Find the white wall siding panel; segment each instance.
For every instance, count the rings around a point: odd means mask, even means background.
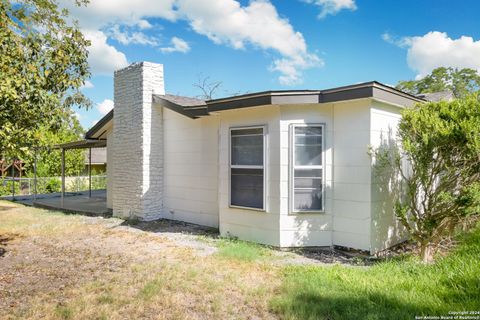
[[[393,209],[394,205],[391,187],[391,182],[388,177],[390,170],[379,165],[372,159],[371,210],[371,253],[376,253],[400,242],[404,240],[406,235],[403,227],[396,218]],[[378,102],[374,102],[371,108],[370,114],[371,118],[371,135],[370,140],[373,148],[391,149],[397,147],[397,138],[398,124],[401,118],[400,108]]]
[[[164,143],[164,164],[165,168],[164,183],[164,204],[163,217],[213,227],[218,227],[218,120],[214,117],[193,120],[168,109],[164,109],[164,116],[163,125],[165,134]]]
[[[365,250],[370,250],[370,221],[371,173],[370,158],[368,154],[370,141],[370,107],[371,103],[370,99],[360,100],[334,104],[333,109],[334,119],[333,128],[334,132],[333,139],[334,153],[333,172],[333,245]]]
[[[222,235],[237,237],[241,239],[276,246],[280,246],[279,213],[279,207],[278,186],[273,186],[274,181],[279,181],[280,161],[280,151],[279,138],[280,132],[279,123],[280,111],[278,106],[263,106],[263,107],[232,110],[221,112],[219,116],[221,122],[220,127],[219,166],[219,199],[220,231]],[[265,185],[266,198],[265,203],[266,211],[260,211],[248,209],[230,207],[229,202],[229,150],[230,146],[229,131],[231,127],[247,127],[249,126],[265,126],[266,142]]]

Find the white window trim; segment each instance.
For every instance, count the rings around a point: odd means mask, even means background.
[[[230,208],[242,209],[255,211],[266,212],[267,205],[266,204],[266,190],[267,182],[266,184],[267,170],[267,125],[255,125],[253,126],[247,126],[231,127],[229,128],[228,147],[229,152],[228,165],[229,168],[228,173],[228,203]],[[263,169],[263,208],[245,207],[244,206],[232,205],[231,200],[231,170],[236,168],[241,169]],[[263,166],[247,165],[232,165],[232,154],[231,156],[232,148],[232,130],[253,129],[259,129],[259,128],[263,129]]]
[[[290,214],[297,214],[320,213],[325,213],[325,168],[325,123],[295,123],[289,125],[289,147],[290,151],[289,160],[289,210]],[[295,168],[314,169],[322,169],[322,175],[321,177],[322,181],[322,190],[321,194],[322,198],[322,210],[299,210],[294,208],[294,184],[295,180],[294,171]],[[295,127],[322,127],[322,165],[310,166],[295,166]]]

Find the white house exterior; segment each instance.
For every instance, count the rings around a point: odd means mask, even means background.
[[[206,101],[164,94],[163,65],[143,62],[115,72],[114,110],[96,124],[87,134],[87,139],[107,139],[107,202],[114,216],[147,220],[166,218],[219,228],[221,234],[280,247],[327,246],[342,246],[376,253],[402,240],[402,231],[394,217],[387,182],[375,173],[375,164],[369,153],[370,147],[392,142],[400,116],[400,110],[422,100],[376,82],[372,82],[326,90],[292,91],[271,91]]]

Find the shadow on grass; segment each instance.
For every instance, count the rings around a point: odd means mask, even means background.
[[[363,298],[337,297],[325,297],[315,293],[314,292],[297,294],[289,300],[288,304],[279,302],[273,302],[273,308],[275,312],[282,314],[284,318],[305,319],[415,319],[415,316],[426,315],[443,315],[445,311],[439,310],[430,310],[422,306],[420,301],[416,304],[405,303],[385,296],[377,293],[365,294]]]

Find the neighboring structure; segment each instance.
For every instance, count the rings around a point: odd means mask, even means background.
[[[455,97],[452,91],[442,91],[430,93],[424,93],[417,95],[420,98],[429,101],[433,102],[444,101],[452,101]]]
[[[0,178],[3,178],[7,176],[12,176],[21,177],[24,172],[24,162],[20,160],[16,159],[17,160],[12,160],[0,159]]]
[[[92,172],[94,172],[98,174],[107,172],[106,171],[107,165],[107,152],[106,148],[92,148],[91,151],[88,149],[84,150],[84,156],[85,172],[89,172],[89,166],[91,165]],[[91,162],[89,158],[90,156],[90,151],[91,153]]]
[[[371,82],[325,90],[268,91],[206,101],[164,94],[163,65],[144,62],[135,64],[114,73],[114,109],[86,133],[87,140],[107,140],[107,201],[115,216],[148,220],[167,218],[219,228],[221,234],[280,247],[321,246],[341,246],[377,252],[402,240],[402,230],[394,217],[389,190],[388,172],[376,169],[374,160],[369,154],[369,147],[393,147],[400,110],[423,100],[377,82]]]

